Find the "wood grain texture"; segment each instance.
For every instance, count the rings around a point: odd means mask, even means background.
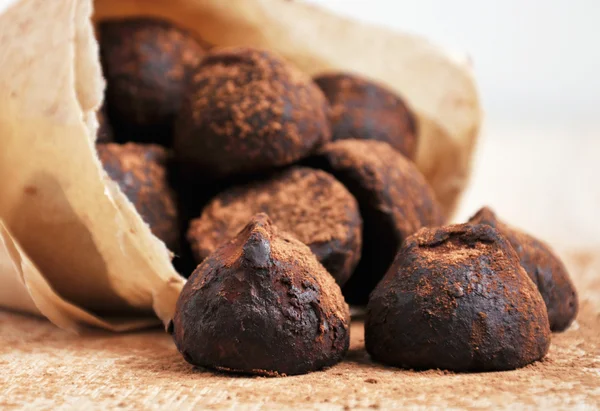
[[[243,407],[249,409],[385,409],[403,407],[479,408],[483,407],[506,408],[521,407],[579,409],[600,407],[600,253],[580,252],[568,254],[566,259],[581,296],[581,311],[575,324],[565,333],[554,335],[548,359],[517,371],[481,374],[455,374],[438,371],[418,372],[399,370],[372,363],[364,350],[362,322],[353,323],[351,351],[344,362],[328,370],[298,377],[276,378],[234,377],[193,368],[178,354],[169,336],[157,329],[123,336],[96,331],[80,337],[60,330],[46,321],[0,311],[0,409],[136,409],[226,409]]]

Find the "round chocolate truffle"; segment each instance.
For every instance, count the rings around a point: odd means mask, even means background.
[[[177,347],[187,361],[194,365],[226,371],[265,375],[288,375],[308,373],[336,364],[343,358],[349,346],[349,309],[344,301],[339,287],[306,246],[287,233],[277,230],[265,214],[259,214],[232,240],[224,244],[200,264],[184,287],[178,300],[171,329]]]
[[[107,109],[118,139],[171,145],[175,117],[179,110],[186,89],[187,75],[199,62],[204,54],[204,50],[191,35],[167,22],[148,18],[133,18],[122,20],[112,20],[101,22],[98,26],[101,60],[105,77],[107,81],[106,98]]]
[[[131,143],[120,145],[112,144],[97,144],[98,155],[109,177],[118,184],[120,188],[131,202],[155,235],[165,243],[170,250],[177,251],[179,242],[179,231],[175,196],[168,184],[166,165],[168,158],[166,150],[158,145],[146,145]]]
[[[365,325],[365,339],[366,349],[374,360],[390,365],[406,368],[421,369],[437,368],[458,371],[495,371],[516,369],[543,358],[549,349],[550,333],[548,318],[542,297],[519,263],[518,257],[509,242],[495,229],[487,225],[462,224],[434,229],[425,228],[408,238],[385,277],[371,294]]]
[[[372,140],[340,140],[327,145],[308,163],[329,172],[345,185],[358,201],[363,221],[363,238],[362,257],[355,272],[344,287],[343,292],[348,302],[352,304],[367,304],[369,294],[387,271],[404,239],[421,228],[427,226],[437,226],[443,224],[444,216],[432,190],[414,164],[386,143]]]
[[[344,186],[332,176],[322,171],[303,167],[293,167],[268,179],[233,188],[219,194],[204,208],[201,217],[192,221],[188,233],[188,239],[199,263],[207,257],[219,246],[234,237],[247,223],[252,216],[260,212],[266,213],[279,228],[293,235],[309,247],[319,260],[340,285],[344,284],[354,270],[360,258],[362,234],[362,222],[357,202]]]
[[[209,53],[194,72],[176,127],[174,147],[184,178],[214,180],[242,173],[256,172],[290,164],[306,156],[331,138],[330,128],[327,118],[328,104],[321,91],[307,76],[291,65],[267,51],[245,48],[228,48]]]
[[[519,256],[521,264],[540,292],[545,302],[552,331],[562,331],[568,328],[577,315],[578,309],[578,297],[575,288],[563,263],[548,245],[541,241],[498,220],[495,214],[491,209],[484,207],[468,221],[473,224],[486,224],[495,228],[507,238]]]
[[[411,160],[415,157],[417,145],[416,119],[402,99],[397,95],[383,86],[364,78],[348,73],[336,73],[332,74],[324,74],[314,78],[315,83],[322,89],[331,106],[332,140],[349,139],[370,139],[384,141]]]

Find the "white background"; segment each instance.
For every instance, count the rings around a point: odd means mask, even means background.
[[[501,1],[479,0],[311,0],[344,14],[375,23],[424,35],[435,42],[471,56],[486,115],[471,186],[466,194],[457,219],[464,219],[485,203],[491,205],[506,219],[558,245],[570,247],[600,246],[600,95],[600,0],[505,0]],[[507,158],[518,165],[512,168],[506,166]]]

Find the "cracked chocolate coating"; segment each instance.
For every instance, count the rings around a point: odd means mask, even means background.
[[[107,81],[106,98],[107,109],[118,141],[131,141],[160,144],[170,147],[175,117],[181,105],[189,72],[198,64],[204,54],[204,50],[191,35],[167,22],[150,18],[131,18],[120,20],[111,20],[100,22],[98,30],[101,58],[104,75]]]
[[[398,367],[420,369],[440,368],[456,371],[496,371],[516,369],[543,358],[549,349],[551,335],[548,318],[542,297],[520,264],[516,253],[508,241],[495,229],[488,225],[462,224],[433,229],[424,228],[407,239],[389,271],[373,292],[368,305],[365,327],[365,342],[367,350],[374,360]]]
[[[284,375],[302,374],[334,365],[343,358],[349,346],[349,309],[344,301],[339,287],[306,246],[288,234],[277,230],[265,214],[257,214],[236,237],[218,249],[200,264],[184,287],[178,300],[171,330],[178,349],[187,361],[194,365],[225,371],[264,375]]]
[[[165,243],[171,251],[179,251],[179,232],[175,194],[168,185],[166,165],[168,156],[165,149],[156,145],[147,145],[131,143],[121,145],[110,143],[110,144],[97,144],[98,155],[109,177],[118,184],[122,191],[133,204],[143,219],[150,227],[152,232]]]
[[[180,164],[182,177],[188,179],[216,180],[237,174],[259,172],[291,164],[310,154],[321,145],[332,139],[327,114],[329,109],[326,99],[320,90],[304,73],[270,52],[248,48],[227,48],[208,53],[191,77],[189,88],[177,123],[174,145],[176,156]]]
[[[468,221],[473,224],[487,224],[499,230],[509,241],[519,256],[521,264],[531,279],[537,286],[545,302],[552,331],[562,331],[568,328],[576,317],[579,307],[577,292],[563,263],[548,245],[532,236],[511,227],[498,219],[491,209],[485,207],[480,210]]]
[[[314,78],[315,83],[322,89],[331,106],[330,118],[332,125],[333,140],[348,139],[360,139],[385,141],[409,159],[414,159],[417,147],[417,130],[415,117],[401,98],[391,91],[381,85],[359,76],[347,73],[332,73],[321,75]]]
[[[363,221],[363,238],[362,257],[354,273],[343,288],[344,295],[350,304],[366,304],[370,293],[388,269],[404,239],[421,228],[427,226],[437,226],[443,224],[444,216],[432,190],[414,164],[395,150],[388,143],[371,140],[338,140],[323,147],[317,155],[308,161],[309,165],[322,169],[332,174],[348,188],[358,201]]]
[[[338,283],[342,286],[353,272],[360,258],[362,235],[362,221],[356,200],[339,181],[324,171],[295,166],[263,180],[231,188],[215,196],[203,210],[201,216],[191,222],[187,237],[198,262],[202,261],[219,246],[237,234],[257,212],[265,212],[279,228],[290,233],[307,245]]]

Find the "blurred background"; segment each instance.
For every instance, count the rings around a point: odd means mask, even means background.
[[[452,50],[469,55],[472,61],[485,113],[484,125],[476,155],[471,185],[465,195],[456,220],[463,221],[484,204],[492,206],[502,218],[533,233],[562,248],[600,248],[600,100],[600,48],[597,43],[600,38],[600,0],[505,0],[501,2],[474,0],[428,0],[408,1],[376,0],[310,0],[342,14],[366,21],[422,35]]]

